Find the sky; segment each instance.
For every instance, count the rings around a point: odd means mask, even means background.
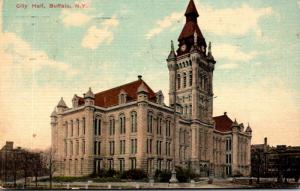
[[[69,107],[74,94],[83,95],[90,86],[95,93],[136,80],[138,75],[142,75],[147,84],[155,91],[162,90],[168,101],[168,73],[166,58],[170,50],[170,40],[176,42],[184,24],[184,12],[189,0],[151,0],[146,1],[130,0],[88,0],[84,1],[32,0],[0,0],[0,146],[4,145],[6,140],[14,141],[16,146],[31,148],[45,148],[50,146],[51,139],[50,114],[62,96]],[[214,73],[214,116],[222,115],[226,111],[230,117],[245,125],[249,123],[253,131],[252,144],[263,143],[263,138],[268,136],[268,142],[272,145],[286,144],[291,145],[300,145],[300,32],[300,0],[284,1],[280,0],[194,0],[199,13],[198,23],[207,42],[212,41],[212,54],[217,62]],[[68,4],[73,8],[48,8],[50,3]],[[32,8],[32,5],[43,3],[45,8]],[[87,6],[83,8],[74,8],[76,3]]]

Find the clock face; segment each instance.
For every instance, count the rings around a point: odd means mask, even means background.
[[[185,51],[186,49],[186,45],[185,44],[181,46],[181,51]]]

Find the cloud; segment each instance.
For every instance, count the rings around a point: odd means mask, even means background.
[[[146,39],[150,39],[160,33],[164,30],[168,29],[169,28],[179,21],[183,19],[182,15],[185,14],[182,12],[174,12],[170,15],[161,20],[157,21],[157,26],[149,31],[146,35]]]
[[[49,67],[62,72],[69,76],[74,76],[78,72],[69,65],[65,63],[53,60],[49,58],[45,52],[39,50],[35,50],[30,46],[31,45],[19,37],[14,33],[0,33],[0,41],[1,57],[5,59],[3,60],[6,64],[10,63],[14,65],[14,67],[18,67],[20,69],[25,72],[36,72],[40,71],[44,67]]]
[[[92,18],[91,16],[85,14],[80,12],[76,12],[66,9],[65,9],[61,11],[60,19],[61,19],[64,25],[64,26],[69,27],[79,27],[84,25],[88,23]]]
[[[255,8],[251,7],[247,4],[243,4],[239,7],[220,9],[215,9],[210,6],[204,6],[200,4],[198,7],[201,14],[199,19],[203,30],[219,35],[233,35],[242,36],[250,31],[255,30],[253,31],[259,30],[258,24],[259,20],[266,16],[270,15],[274,12],[271,7]]]
[[[268,77],[259,81],[250,83],[246,86],[233,84],[222,85],[214,88],[215,92],[214,92],[217,97],[214,101],[214,116],[219,115],[226,111],[232,119],[237,118],[238,122],[246,124],[249,122],[253,131],[253,136],[252,143],[262,143],[264,137],[268,137],[271,144],[278,144],[299,145],[300,141],[299,137],[300,133],[299,125],[300,121],[299,98],[300,96],[297,90],[292,89],[279,78],[273,77]]]
[[[114,35],[112,31],[115,28],[119,25],[119,21],[118,20],[115,16],[111,18],[106,20],[101,23],[101,27],[99,29],[98,27],[94,25],[89,28],[86,34],[82,40],[81,44],[84,48],[95,49],[99,47],[99,45],[104,43],[109,44],[113,41],[114,37]]]
[[[212,47],[214,48],[212,49],[214,57],[218,60],[219,59],[227,59],[233,61],[247,62],[254,59],[258,54],[258,52],[256,51],[246,52],[242,51],[240,47],[235,45],[229,44],[218,44]]]
[[[199,20],[198,22],[202,30],[213,33],[219,35],[233,35],[242,36],[252,30],[259,34],[260,29],[258,25],[259,20],[264,17],[272,14],[273,12],[272,7],[255,8],[251,7],[247,4],[243,4],[238,7],[220,9],[216,9],[210,6],[204,5],[197,2],[196,1],[196,5],[200,14]],[[158,21],[155,27],[146,34],[146,38],[149,39],[170,28],[177,23],[176,21],[184,19],[184,12],[183,11],[179,12],[174,12],[167,16],[163,19]]]
[[[234,69],[239,67],[239,64],[235,63],[230,63],[228,64],[223,64],[219,66],[217,64],[218,69]]]
[[[63,72],[65,80],[77,74],[77,71],[67,64],[50,59],[45,52],[33,49],[30,44],[19,37],[14,33],[0,33],[0,55],[1,59],[0,72],[0,123],[1,131],[0,136],[1,140],[13,140],[18,145],[25,147],[37,147],[42,148],[49,145],[51,135],[49,121],[49,115],[57,102],[59,97],[67,94],[65,92],[70,90],[73,88],[63,88],[49,85],[52,83],[41,86],[37,85],[36,77],[39,71],[43,69],[48,69],[49,67],[55,71]],[[33,132],[38,135],[34,140],[32,136]],[[52,76],[56,74],[51,73]]]

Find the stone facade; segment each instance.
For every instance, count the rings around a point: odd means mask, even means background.
[[[82,97],[75,95],[72,100],[73,108],[68,108],[62,98],[51,115],[52,135],[52,142],[58,167],[57,176],[83,176],[105,169],[114,169],[120,171],[138,168],[146,171],[149,175],[153,175],[156,169],[164,169],[171,170],[176,166],[193,169],[197,173],[203,176],[228,176],[240,174],[249,176],[250,170],[250,160],[251,130],[249,124],[245,132],[243,124],[238,124],[235,119],[234,123],[225,113],[221,116],[213,117],[213,74],[215,62],[211,50],[211,43],[207,46],[205,40],[197,23],[198,14],[193,1],[191,0],[185,14],[187,20],[179,38],[179,49],[175,52],[173,42],[171,44],[171,50],[167,60],[167,64],[169,71],[169,106],[164,105],[164,97],[161,91],[155,93],[139,76],[138,80],[100,93],[94,94],[91,89]]]

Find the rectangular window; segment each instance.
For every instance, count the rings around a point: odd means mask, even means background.
[[[168,146],[169,146],[167,141],[165,144],[165,155],[168,155]]]
[[[101,124],[101,119],[98,119],[98,135],[101,135],[101,131],[102,131],[101,127],[102,123]]]
[[[110,141],[110,155],[114,155],[115,148],[115,144],[114,141]]]
[[[65,125],[65,136],[67,139],[68,135],[68,122],[66,122]]]
[[[125,159],[119,159],[120,171],[121,172],[123,172],[125,169]]]
[[[71,137],[73,137],[73,121],[71,121]]]
[[[76,123],[77,127],[77,136],[79,136],[79,119],[77,119],[76,121],[77,125]]]
[[[125,134],[126,132],[126,125],[125,116],[121,116],[120,119],[120,134]]]
[[[110,130],[109,129],[110,135],[114,135],[115,133],[115,121],[112,117],[110,120],[110,126],[109,124]]]
[[[152,139],[147,139],[147,153],[151,154],[152,152]]]
[[[97,153],[97,141],[94,141],[94,155],[98,154]]]
[[[86,124],[85,119],[84,117],[82,120],[82,121],[83,135],[85,135],[85,130],[86,126],[85,122]]]
[[[136,153],[135,150],[135,143],[136,139],[131,139],[131,154],[135,154]]]
[[[98,120],[96,119],[94,119],[94,135],[97,135],[97,124]]]
[[[160,159],[158,159],[157,162],[157,170],[161,171],[162,167],[161,169],[162,164],[162,160]]]
[[[189,86],[192,86],[192,71],[190,71],[189,74]]]
[[[81,157],[80,166],[80,174],[83,174],[83,163],[84,159],[82,158]]]
[[[85,140],[83,140],[82,143],[82,154],[85,154]]]
[[[150,142],[149,146],[149,150],[151,154],[152,152],[152,139],[150,139],[149,144]]]
[[[137,116],[136,112],[132,112],[131,115],[131,132],[137,132]]]
[[[109,170],[115,169],[114,168],[114,163],[113,159],[109,159],[108,161],[109,163]]]
[[[148,113],[147,120],[147,131],[148,133],[152,133],[153,118],[152,114]]]
[[[79,155],[79,141],[76,141],[76,155]]]
[[[120,154],[123,154],[122,150],[123,148],[122,143],[123,145],[123,141],[121,140],[120,139],[120,143],[119,147],[120,145],[119,150]]]
[[[131,158],[130,161],[130,166],[132,170],[135,169],[136,169],[136,158]]]
[[[70,145],[70,154],[72,157],[73,153],[73,142],[71,140]]]
[[[98,142],[97,154],[100,155],[101,153],[101,142]]]
[[[156,141],[156,154],[159,154],[159,141]]]
[[[67,141],[65,141],[64,144],[64,148],[65,156],[67,156]]]

